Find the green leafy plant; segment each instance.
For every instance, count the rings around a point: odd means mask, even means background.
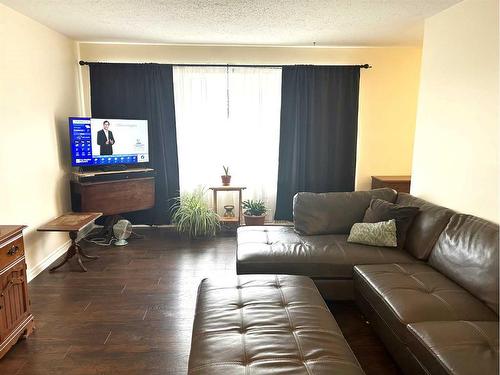
[[[175,199],[175,203],[171,206],[172,217],[172,221],[176,226],[177,230],[181,235],[185,235],[190,238],[211,237],[215,236],[220,229],[220,223],[219,216],[209,207],[205,198],[206,190],[202,188],[198,188],[194,191],[189,193],[184,193],[179,197]]]
[[[246,200],[242,202],[242,205],[244,210],[244,214],[248,216],[261,216],[266,214],[267,213],[267,209],[264,202],[261,200]]]
[[[227,166],[223,166],[224,174],[225,176],[229,176],[229,167]]]

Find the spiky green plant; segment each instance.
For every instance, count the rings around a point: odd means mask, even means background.
[[[225,176],[229,176],[229,166],[223,166],[224,174]]]
[[[261,200],[246,200],[242,202],[242,205],[244,210],[244,214],[248,216],[261,216],[265,214],[266,214],[267,210],[265,203]]]
[[[172,223],[176,225],[177,231],[181,234],[193,239],[203,237],[214,237],[220,229],[220,223],[219,216],[209,207],[205,198],[206,190],[202,188],[198,188],[191,193],[183,193],[177,198],[171,208],[172,216]]]

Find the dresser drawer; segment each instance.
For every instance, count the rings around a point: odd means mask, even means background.
[[[0,269],[4,268],[4,267],[13,262],[24,255],[24,245],[23,238],[21,235],[19,238],[5,242],[2,244],[0,244]]]

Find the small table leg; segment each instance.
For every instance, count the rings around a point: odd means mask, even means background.
[[[91,256],[86,254],[77,243],[76,240],[78,232],[74,231],[68,233],[72,242],[70,246],[67,251],[66,255],[63,261],[59,264],[51,268],[49,272],[53,272],[69,261],[72,257],[76,255],[78,263],[81,268],[84,272],[87,272],[87,268],[83,264],[82,257],[88,259],[94,260],[99,258],[96,256]]]

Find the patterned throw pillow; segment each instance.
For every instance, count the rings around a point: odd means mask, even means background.
[[[397,236],[396,223],[395,218],[387,221],[374,223],[355,223],[352,227],[347,241],[350,242],[374,246],[397,247]]]

